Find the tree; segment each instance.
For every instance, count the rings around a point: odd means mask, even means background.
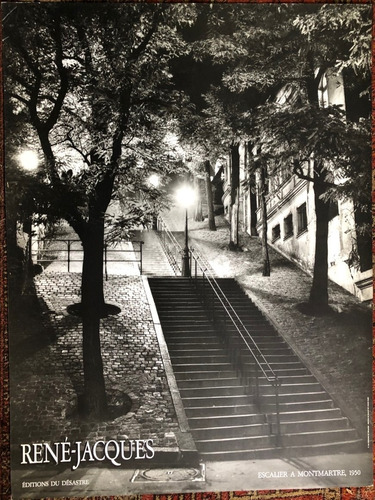
[[[211,128],[217,125],[205,99],[205,95],[211,85],[218,80],[219,72],[213,68],[210,62],[203,64],[196,60],[194,48],[190,48],[190,53],[174,64],[174,77],[179,87],[183,88],[185,93],[189,96],[189,106],[182,110],[179,116],[179,139],[189,161],[189,167],[193,174],[196,187],[200,195],[199,181],[202,177],[204,181],[208,215],[208,225],[210,230],[215,231],[216,227],[211,178],[214,165],[223,153],[221,128]],[[190,31],[194,32],[194,39],[199,38],[204,30],[202,26],[197,30],[194,24],[185,36],[186,40],[191,42]],[[203,220],[202,207],[202,197],[199,195],[196,206],[195,220]],[[201,26],[207,10],[202,10],[202,16],[199,21]]]
[[[194,20],[194,7],[142,4],[104,5],[85,4],[78,9],[73,5],[61,4],[10,6],[4,27],[5,37],[4,49],[6,73],[5,78],[5,96],[15,114],[21,114],[35,129],[43,156],[44,183],[57,202],[67,200],[60,207],[58,202],[52,206],[73,228],[81,240],[84,252],[81,290],[82,302],[84,386],[84,407],[89,417],[105,417],[107,404],[100,346],[100,319],[106,312],[103,291],[103,253],[106,211],[121,182],[138,169],[155,170],[155,161],[162,157],[161,168],[166,165],[166,157],[161,154],[163,128],[160,124],[166,116],[178,108],[179,93],[175,92],[170,82],[169,63],[171,57],[183,52],[184,48],[177,31],[178,24]],[[157,155],[151,159],[150,151]]]
[[[185,113],[184,117],[180,117],[179,126],[180,141],[189,158],[189,168],[194,177],[197,189],[199,186],[199,178],[203,176],[207,203],[208,219],[208,226],[211,231],[216,231],[216,227],[211,178],[212,166],[220,156],[220,149],[215,146],[215,140],[212,139],[212,131],[207,123],[208,117],[202,114]],[[197,206],[196,220],[202,220],[202,201],[199,195]]]
[[[246,6],[236,5],[235,9],[229,5],[217,5],[212,6],[207,16],[200,19],[200,36],[195,39],[192,44],[192,55],[195,63],[210,68],[211,80],[200,100],[200,108],[203,119],[200,124],[199,136],[205,138],[209,148],[220,151],[220,156],[229,162],[229,173],[230,197],[228,218],[230,226],[229,248],[236,251],[239,247],[239,215],[240,193],[240,145],[249,140],[249,114],[254,107],[259,105],[265,97],[261,88],[255,87],[244,89],[236,85],[231,85],[228,79],[234,70],[240,58],[251,60],[257,52],[257,38],[253,38],[254,50],[245,53],[242,46],[244,39],[248,40],[253,29],[263,17],[264,6]],[[244,35],[244,22],[242,18],[246,18],[246,28],[248,32]],[[249,32],[249,25],[253,26]],[[208,80],[207,76],[204,81]]]
[[[261,147],[261,164],[266,163],[270,176],[284,168],[313,183],[314,189],[316,216],[316,245],[313,283],[309,303],[313,309],[320,312],[326,309],[328,304],[327,278],[328,274],[327,247],[329,198],[347,193],[353,194],[353,180],[359,175],[363,178],[367,178],[366,172],[370,171],[369,139],[368,127],[346,121],[342,113],[336,108],[322,109],[318,101],[318,88],[322,78],[329,71],[342,71],[346,81],[355,86],[354,93],[358,92],[365,115],[369,113],[369,96],[371,44],[371,7],[364,5],[339,6],[335,5],[284,5],[263,6],[247,5],[233,11],[226,6],[217,7],[212,18],[211,35],[204,42],[203,51],[220,64],[227,63],[227,70],[222,79],[223,84],[233,93],[239,95],[255,90],[268,94],[272,102],[282,88],[289,90],[290,100],[284,115],[284,107],[266,102],[259,108],[257,127],[253,128],[253,121],[249,119],[247,130],[249,137]],[[311,175],[304,170],[302,163],[314,156],[314,166]],[[337,186],[334,181],[335,174],[343,177],[342,172],[346,172],[349,180]],[[362,161],[359,172],[352,168],[358,158]],[[358,140],[357,145],[350,139],[355,136]]]
[[[278,168],[287,168],[300,178],[313,182],[316,220],[315,255],[312,284],[309,300],[309,309],[318,313],[324,312],[328,307],[328,229],[330,200],[350,195],[358,201],[368,189],[353,192],[353,179],[363,178],[370,184],[371,161],[370,142],[370,129],[363,119],[361,123],[352,122],[347,119],[344,110],[334,106],[322,107],[318,99],[318,90],[322,77],[327,71],[333,74],[338,71],[332,68],[346,68],[347,75],[350,67],[361,74],[357,80],[366,82],[366,73],[369,78],[370,38],[363,35],[369,30],[370,21],[367,8],[354,9],[343,11],[325,6],[318,11],[299,16],[293,21],[300,31],[297,37],[301,42],[300,76],[294,79],[294,88],[291,93],[290,101],[281,105],[276,103],[264,105],[259,111],[258,131],[257,136],[265,158]],[[367,47],[363,45],[363,53],[359,56],[357,39],[353,38],[353,31],[359,32],[362,42],[367,41]],[[369,210],[370,196],[367,201],[358,203],[362,210]],[[329,25],[330,30],[326,36],[321,35]],[[313,159],[313,167],[310,171],[308,165]]]

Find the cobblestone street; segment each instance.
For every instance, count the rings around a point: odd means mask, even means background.
[[[117,415],[110,421],[99,423],[81,421],[73,415],[77,405],[77,394],[82,394],[82,348],[81,319],[66,312],[66,306],[79,301],[80,274],[62,273],[43,273],[35,279],[36,291],[42,306],[43,317],[41,328],[37,334],[34,329],[30,333],[25,326],[18,344],[24,347],[13,365],[13,390],[12,394],[13,426],[13,439],[15,443],[44,441],[48,432],[49,439],[61,440],[68,436],[70,440],[126,439],[153,438],[155,446],[176,446],[174,433],[178,427],[158,343],[142,278],[138,276],[111,276],[105,284],[106,301],[122,308],[120,314],[103,318],[101,326],[101,341],[106,387],[114,411],[123,404],[124,394],[131,398],[131,411],[125,415]]]

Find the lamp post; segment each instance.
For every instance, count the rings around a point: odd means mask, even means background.
[[[192,187],[188,185],[185,185],[178,189],[177,194],[177,198],[179,203],[185,210],[185,237],[184,248],[182,254],[182,276],[187,277],[191,277],[190,260],[190,252],[188,244],[188,209],[195,201],[195,192]]]

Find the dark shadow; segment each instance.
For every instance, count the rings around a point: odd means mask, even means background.
[[[47,306],[43,307],[43,303],[41,303],[36,295],[34,285],[27,294],[20,294],[14,295],[10,293],[8,310],[9,312],[9,332],[10,354],[12,364],[16,365],[22,362],[39,351],[49,346],[55,339],[55,334],[52,326],[46,326],[42,320],[43,315],[47,315]]]
[[[301,313],[308,316],[318,317],[319,316],[327,316],[335,314],[335,311],[328,305],[315,305],[308,302],[304,302],[302,303],[296,304],[296,309]]]
[[[121,312],[121,308],[115,305],[105,303],[103,308],[101,311],[100,318],[106,318],[106,317],[119,314]],[[75,316],[82,317],[82,303],[74,303],[76,304],[69,305],[67,308],[67,312],[71,315]]]
[[[113,389],[109,389],[106,391],[107,401],[107,408],[104,416],[96,421],[102,422],[112,421],[129,413],[133,405],[131,398],[125,393]],[[87,417],[87,408],[85,404],[83,395],[77,395],[77,406],[72,409],[67,415],[66,418],[73,421],[76,420],[83,421],[81,420],[93,421],[93,419]]]

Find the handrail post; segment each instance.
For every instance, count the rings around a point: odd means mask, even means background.
[[[261,404],[259,390],[259,381],[258,364],[256,359],[255,362],[255,393],[256,403],[260,411],[261,411]]]
[[[104,255],[105,271],[105,280],[108,281],[108,277],[107,262],[107,243],[104,243]]]
[[[70,272],[70,258],[71,244],[71,240],[67,240],[68,256],[67,256],[68,272]]]
[[[215,324],[215,319],[216,321],[215,314],[215,296],[213,292],[213,290],[211,290],[212,296],[212,319],[214,326]]]
[[[279,446],[281,445],[281,425],[280,421],[279,402],[279,381],[277,377],[276,378],[274,384],[275,391],[276,421],[276,445]]]
[[[143,256],[142,249],[144,242],[142,241],[140,241],[140,273],[142,276],[143,270],[142,264],[143,260]]]
[[[204,304],[206,302],[205,289],[205,271],[203,271],[202,278],[202,294]]]

